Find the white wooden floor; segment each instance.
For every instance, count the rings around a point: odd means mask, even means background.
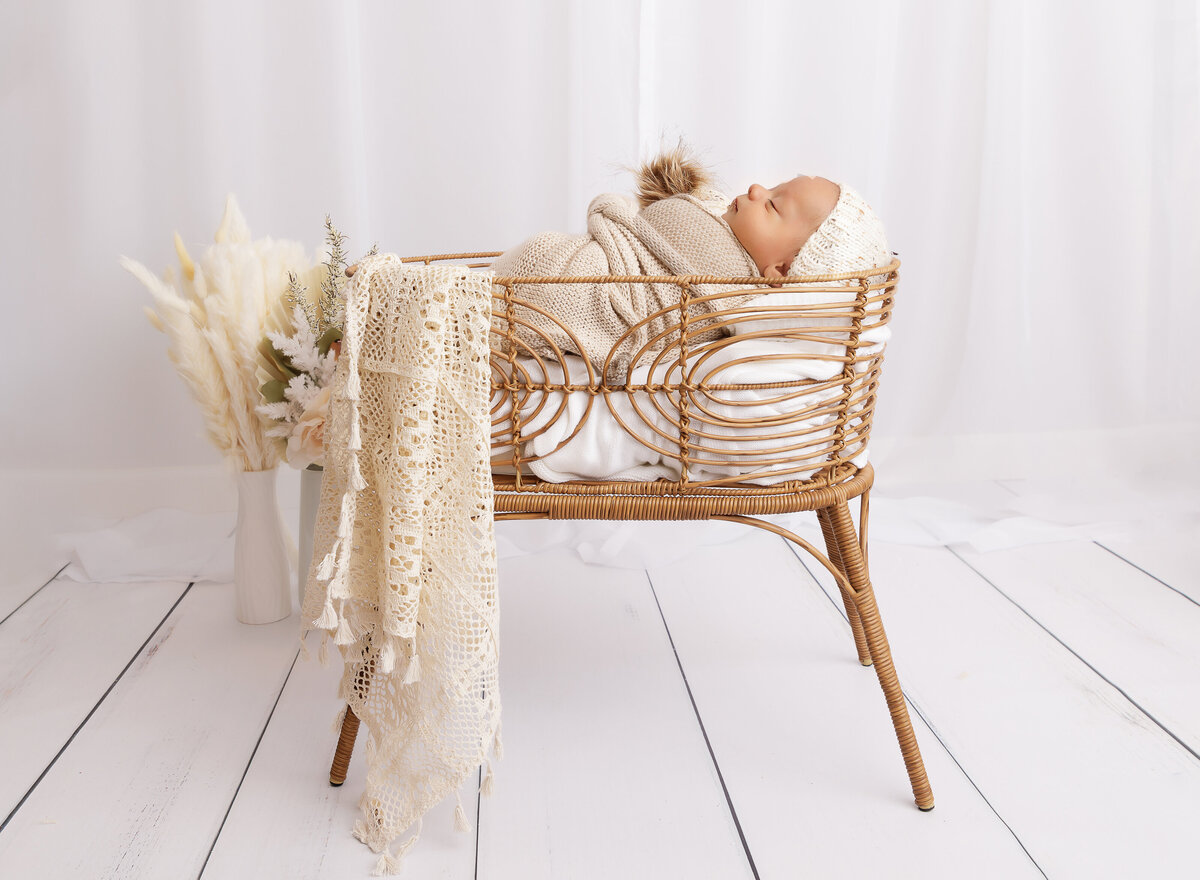
[[[404,872],[407,877],[578,880],[618,878],[1195,878],[1200,871],[1200,542],[1193,521],[1177,533],[1121,542],[1045,544],[989,553],[872,543],[873,581],[938,805],[928,814],[916,810],[875,672],[860,666],[831,578],[782,539],[744,526],[736,542],[696,548],[687,564],[638,571],[588,566],[566,551],[501,561],[501,685],[505,752],[492,798],[470,798],[471,833],[453,831],[453,797],[430,813]],[[367,878],[376,858],[350,835],[364,776],[361,750],[343,788],[328,786],[339,666],[297,661],[298,616],[260,628],[236,623],[230,585],[171,583],[91,585],[55,578],[64,560],[30,540],[7,550],[0,604],[0,878]],[[646,524],[669,541],[687,540],[683,525]],[[508,522],[497,529],[539,529],[539,522]]]

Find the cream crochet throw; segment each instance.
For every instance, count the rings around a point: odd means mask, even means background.
[[[322,630],[321,663],[327,663],[329,639],[339,648],[345,666],[338,692],[366,727],[367,778],[353,835],[379,855],[374,874],[398,873],[405,853],[417,842],[423,815],[452,792],[457,795],[456,828],[470,830],[457,790],[486,761],[482,794],[491,794],[493,777],[489,751],[501,758],[498,664],[499,622],[490,463],[489,346],[493,274],[455,266],[410,267],[391,254],[364,259],[346,288],[345,335],[333,384],[325,436],[326,460],[310,570],[303,604],[301,642],[311,629]],[[414,834],[392,853],[390,843],[415,824]]]

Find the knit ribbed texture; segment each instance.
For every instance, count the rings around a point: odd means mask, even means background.
[[[491,267],[497,276],[592,276],[705,274],[732,277],[759,276],[758,270],[729,227],[714,211],[714,206],[728,203],[724,195],[707,187],[692,194],[680,194],[651,203],[639,211],[633,199],[615,194],[600,195],[588,206],[588,234],[574,236],[551,232],[536,235],[497,258]],[[644,345],[648,356],[678,342],[678,332],[653,340],[658,334],[679,322],[680,286],[657,283],[572,284],[518,285],[514,295],[549,314],[545,315],[521,307],[515,308],[513,332],[519,343],[518,357],[532,353],[555,360],[554,348],[584,357],[599,371],[610,352],[626,332],[634,329],[615,352],[607,378],[620,380]],[[721,337],[722,331],[697,326],[689,341],[700,342]],[[701,319],[714,308],[709,303],[689,307],[689,319]],[[692,295],[700,296],[726,289],[710,285],[694,287]],[[722,299],[722,309],[736,303]]]
[[[788,269],[791,276],[815,276],[842,273],[889,264],[892,260],[883,224],[868,204],[855,190],[840,184],[841,191],[835,207],[815,232],[810,236]]]

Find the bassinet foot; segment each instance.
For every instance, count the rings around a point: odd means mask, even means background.
[[[336,787],[342,785],[347,777],[349,762],[354,746],[359,726],[359,719],[348,705],[346,711],[331,768],[329,778],[330,785]]]

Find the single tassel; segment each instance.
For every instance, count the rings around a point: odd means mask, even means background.
[[[404,677],[402,683],[406,685],[412,684],[420,681],[420,673],[419,656],[414,653],[410,661]]]
[[[305,635],[301,635],[300,644],[300,658],[302,662],[307,662],[311,660],[310,652],[306,640]]]
[[[372,876],[378,876],[391,875],[397,873],[396,865],[396,861],[392,855],[385,849],[380,855],[372,872]]]
[[[337,531],[338,543],[347,542],[352,538],[355,514],[355,504],[354,497],[351,492],[347,492],[343,495]]]
[[[345,398],[352,401],[356,401],[360,399],[361,393],[361,387],[358,370],[357,357],[349,359],[349,370],[345,392]]]
[[[354,643],[356,640],[353,634],[348,620],[344,614],[344,609],[343,614],[338,625],[334,640],[335,644],[340,645],[346,645]]]
[[[349,598],[350,594],[348,583],[348,571],[349,563],[348,559],[343,559],[337,568],[333,576],[328,583],[328,598],[343,599]]]
[[[333,575],[335,563],[335,556],[340,542],[335,542],[329,553],[324,557],[318,569],[317,574],[318,580],[322,582],[328,582]]]
[[[494,789],[494,774],[490,760],[487,765],[487,769],[480,789],[481,795],[490,797],[493,793]]]
[[[501,738],[501,722],[498,720],[494,743],[494,753],[497,759],[503,759],[503,746]]]
[[[328,647],[329,636],[327,632],[323,636],[318,655],[319,664],[323,667],[328,667],[330,661]]]
[[[384,674],[389,674],[393,672],[395,667],[395,646],[392,639],[388,637],[381,647],[379,654],[379,671]]]
[[[362,491],[367,487],[367,483],[361,473],[358,456],[352,453],[350,460],[350,483],[352,488],[356,491]]]
[[[472,828],[466,816],[461,799],[460,793],[456,791],[456,801],[457,803],[454,815],[455,825],[456,830],[462,832],[470,832]]]
[[[334,630],[338,625],[338,618],[331,601],[327,600],[325,603],[320,616],[315,622],[316,628],[323,630]]]
[[[357,413],[357,406],[352,404],[352,409],[348,441],[347,449],[351,451],[358,451],[362,449],[358,414]]]
[[[399,873],[403,865],[403,860],[408,851],[417,843],[423,827],[423,816],[417,822],[417,830],[409,840],[397,848],[395,855],[390,855],[385,845],[372,875],[379,876],[383,873],[391,875]]]
[[[346,715],[348,707],[345,703],[336,714],[331,727],[331,731],[336,735],[340,735]]]

